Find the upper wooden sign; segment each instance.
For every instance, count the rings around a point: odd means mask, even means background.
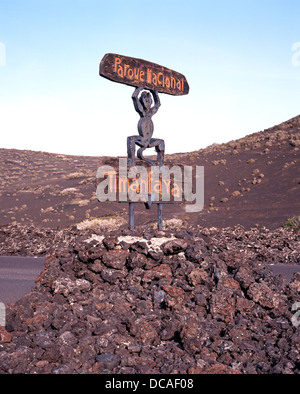
[[[154,63],[140,59],[119,55],[110,53],[105,55],[101,61],[99,72],[101,76],[116,82],[136,87],[143,87],[150,90],[157,90],[158,92],[173,95],[186,95],[189,91],[189,85],[184,75],[167,68]]]

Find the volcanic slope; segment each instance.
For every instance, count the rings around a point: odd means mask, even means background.
[[[204,209],[197,213],[186,213],[185,202],[178,204],[165,204],[164,209],[164,220],[176,219],[184,225],[212,227],[225,227],[240,224],[248,228],[256,226],[265,226],[271,229],[279,228],[288,218],[299,215],[300,187],[299,162],[300,134],[300,115],[286,122],[268,129],[225,144],[215,145],[194,152],[166,155],[165,165],[183,165],[204,166]],[[106,164],[117,167],[119,158],[107,157],[75,156],[32,151],[8,149],[0,149],[0,226],[32,225],[47,228],[64,228],[84,222],[113,227],[127,227],[128,204],[112,202],[99,203],[96,196],[96,173],[99,166]],[[147,211],[142,204],[136,204],[135,225],[156,223],[156,206]]]

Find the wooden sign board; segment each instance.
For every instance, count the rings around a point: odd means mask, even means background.
[[[150,90],[155,90],[159,92],[177,96],[189,94],[189,85],[184,75],[167,68],[151,62],[140,59],[109,53],[105,55],[101,61],[99,72],[100,76],[104,77],[112,81],[135,87],[143,87]]]

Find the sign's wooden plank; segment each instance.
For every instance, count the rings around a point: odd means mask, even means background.
[[[157,90],[158,92],[173,95],[186,95],[189,91],[189,86],[185,76],[175,71],[151,62],[144,60],[125,56],[116,54],[107,53],[100,62],[99,75],[113,81],[135,87],[143,87],[150,90]]]

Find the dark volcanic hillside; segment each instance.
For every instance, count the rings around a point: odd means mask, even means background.
[[[166,205],[164,209],[164,219],[178,218],[185,224],[194,225],[224,227],[241,224],[247,228],[255,226],[265,226],[271,229],[278,228],[290,217],[299,215],[300,187],[299,160],[300,136],[300,115],[284,123],[264,131],[253,134],[239,140],[189,153],[167,155],[166,164],[179,164],[205,166],[205,205],[202,212],[193,214],[185,213],[184,204]],[[98,203],[96,196],[95,176],[98,166],[105,164],[117,165],[117,158],[73,156],[27,151],[0,149],[0,225],[22,224],[27,225],[32,224],[47,228],[62,228],[85,221],[102,218],[102,224],[112,226],[127,225],[127,204],[109,203]],[[140,203],[136,210],[136,225],[157,221],[155,207],[147,212]]]
[[[210,204],[209,215],[207,208],[203,215],[203,225],[224,227],[239,224],[249,227],[255,225],[266,226],[271,229],[279,227],[289,217],[299,215],[300,207],[300,174],[299,169],[300,149],[300,115],[284,123],[261,132],[255,133],[239,140],[213,147],[191,154],[190,158],[195,155],[194,161],[202,163],[205,167],[205,195],[206,209]]]

